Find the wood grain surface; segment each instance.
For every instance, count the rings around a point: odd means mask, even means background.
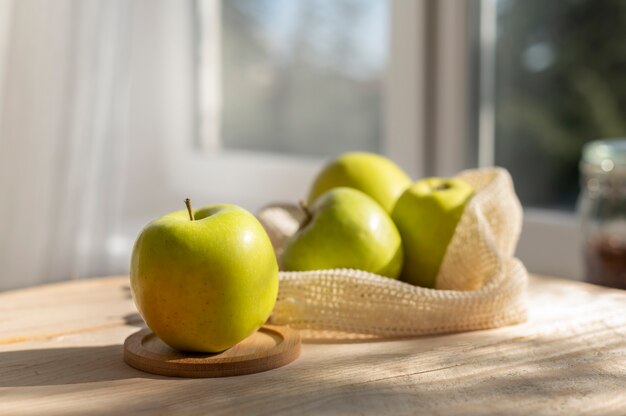
[[[124,359],[126,363],[137,369],[153,374],[176,377],[197,378],[203,378],[237,376],[262,372],[281,367],[295,360],[300,355],[300,336],[298,331],[287,327],[265,325],[244,340],[223,352],[211,354],[191,353],[177,351],[169,347],[148,329],[143,329],[129,336],[124,343]]]
[[[301,358],[285,366],[271,371],[237,377],[205,379],[177,379],[147,374],[124,364],[122,342],[143,326],[134,309],[125,276],[72,282],[10,292],[0,293],[0,415],[214,414],[297,415],[320,414],[443,414],[447,415],[496,414],[516,415],[571,414],[626,415],[626,291],[611,290],[576,282],[544,277],[531,277],[528,297],[530,318],[526,324],[493,330],[407,339],[303,339]]]

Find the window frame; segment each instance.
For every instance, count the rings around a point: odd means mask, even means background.
[[[467,168],[493,166],[495,159],[495,119],[493,71],[495,47],[495,0],[478,0],[478,13],[471,9],[476,3],[466,1],[438,0],[392,1],[390,5],[390,44],[385,92],[383,152],[399,163],[414,178],[433,175],[448,176]],[[257,210],[265,202],[294,200],[304,195],[303,184],[309,183],[323,163],[323,159],[317,158],[224,150],[218,149],[219,125],[215,121],[219,111],[219,102],[207,100],[210,90],[219,91],[218,72],[208,70],[218,55],[220,45],[213,43],[221,37],[216,31],[221,0],[196,0],[199,14],[205,23],[213,22],[212,29],[200,33],[205,36],[197,74],[201,93],[197,98],[200,118],[196,122],[196,131],[203,135],[200,142],[201,153],[181,141],[171,153],[175,158],[173,173],[175,188],[189,189],[188,177],[220,178],[220,185],[209,189],[209,198],[228,200]],[[517,254],[531,272],[581,279],[583,274],[581,257],[582,235],[575,214],[524,207],[524,223]],[[470,119],[472,93],[480,96],[479,116],[476,124],[477,140],[470,133],[473,125]],[[468,73],[476,56],[478,49],[478,90],[472,90],[474,79]],[[479,28],[474,40],[467,37],[472,24]],[[195,185],[192,191],[208,193]],[[261,169],[265,172],[261,179],[256,173]],[[246,189],[247,195],[241,195],[240,189]]]

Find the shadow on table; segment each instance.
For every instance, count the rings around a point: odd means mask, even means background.
[[[0,352],[0,387],[37,386],[47,386],[73,384],[140,378],[149,379],[159,379],[164,378],[139,371],[127,365],[123,359],[123,345],[108,345],[95,347],[75,347],[10,351]]]
[[[123,317],[125,325],[139,327],[144,327],[146,326],[143,320],[139,314],[137,313],[129,313]]]

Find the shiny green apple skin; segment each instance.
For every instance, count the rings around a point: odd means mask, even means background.
[[[341,155],[326,165],[315,179],[308,196],[307,201],[310,205],[322,194],[335,187],[350,187],[360,190],[374,199],[389,213],[390,213],[397,199],[407,187],[411,184],[411,180],[404,171],[391,160],[378,154],[363,152],[350,152]]]
[[[344,268],[349,268],[363,270],[396,279],[401,270],[403,256],[400,235],[396,227],[385,210],[369,196],[355,189],[344,187],[338,187],[330,190],[318,198],[309,209],[310,221],[302,226],[298,231],[287,240],[282,260],[283,268],[289,271],[299,271]]]
[[[221,352],[236,344],[257,330],[267,320],[273,309],[278,291],[278,267],[272,245],[264,229],[251,213],[234,205],[212,205],[194,211],[195,220],[191,221],[187,211],[172,212],[148,224],[139,235],[132,253],[130,276],[132,294],[137,308],[148,326],[158,337],[174,349],[197,352]]]
[[[402,237],[405,258],[400,280],[418,286],[436,288],[436,279],[447,248],[467,203],[474,193],[473,187],[460,179],[428,178],[416,182],[412,185],[400,196],[391,215]]]

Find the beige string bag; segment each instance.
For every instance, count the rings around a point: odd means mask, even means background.
[[[472,185],[477,192],[466,207],[445,254],[437,279],[436,289],[423,288],[359,270],[341,269],[300,272],[279,272],[279,294],[271,319],[272,323],[288,325],[300,329],[391,337],[435,334],[493,328],[524,322],[527,316],[525,295],[528,277],[524,266],[514,255],[522,224],[522,209],[508,172],[500,167],[465,171],[456,176]],[[270,205],[259,212],[258,217],[270,236],[280,262],[282,247],[286,239],[297,230],[303,215],[295,205]]]

